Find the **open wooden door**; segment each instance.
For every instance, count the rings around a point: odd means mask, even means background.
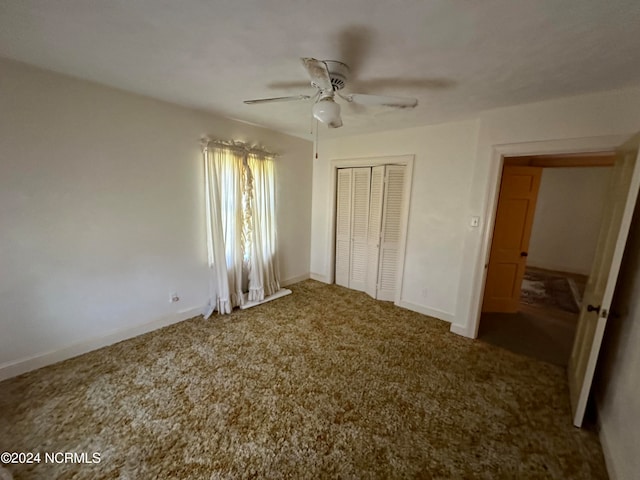
[[[592,269],[586,288],[571,356],[568,367],[568,377],[574,426],[581,427],[607,320],[637,197],[640,184],[640,163],[638,159],[638,146],[640,142],[640,135],[636,135],[633,139],[620,148],[613,169],[607,200],[604,209],[603,219]]]
[[[520,301],[521,286],[524,274],[539,187],[541,178],[542,168],[536,167],[504,165],[496,216],[485,287],[482,312],[492,312],[513,313],[517,312]]]

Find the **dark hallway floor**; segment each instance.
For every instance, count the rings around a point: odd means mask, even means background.
[[[564,367],[568,364],[576,328],[579,308],[558,308],[568,300],[557,296],[557,289],[549,289],[546,299],[543,294],[537,302],[537,295],[524,294],[519,313],[482,313],[478,338],[488,343],[531,357]],[[532,272],[538,277],[546,275],[555,282],[564,275],[576,291],[576,295],[582,295],[586,281],[585,277],[572,274],[565,274],[535,269],[527,269],[527,273]]]
[[[561,366],[567,366],[575,333],[575,320],[573,323],[537,313],[519,312],[514,314],[504,313],[483,313],[478,338],[488,343],[507,349],[511,351]]]

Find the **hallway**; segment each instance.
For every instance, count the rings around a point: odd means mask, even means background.
[[[523,283],[518,313],[482,313],[478,338],[488,343],[507,349],[511,351],[561,366],[566,367],[570,356],[579,312],[579,307],[587,280],[586,276],[527,267]]]

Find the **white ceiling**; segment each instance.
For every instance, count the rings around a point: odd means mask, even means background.
[[[640,85],[640,1],[631,0],[218,0],[3,0],[0,4],[0,55],[93,81],[309,138],[311,105],[307,101],[247,106],[242,100],[314,92],[298,59],[303,56],[348,61],[358,75],[345,91],[418,97],[420,104],[415,110],[398,111],[370,107],[359,113],[343,105],[344,127],[330,132],[333,136],[409,127],[461,118],[480,110],[583,93]],[[286,86],[286,82],[301,82],[299,86]]]

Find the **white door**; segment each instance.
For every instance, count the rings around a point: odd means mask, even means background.
[[[382,221],[382,230],[379,259],[378,285],[376,298],[387,301],[394,301],[396,292],[400,246],[402,235],[402,218],[405,177],[405,165],[387,165],[386,169]]]
[[[339,169],[337,173],[336,214],[336,242],[335,283],[345,287],[349,287],[350,251],[351,253],[351,217],[352,211],[351,207],[352,195],[352,169]]]
[[[371,170],[370,166],[363,168],[354,168],[352,175],[352,212],[351,235],[351,244],[349,278],[349,288],[357,290],[364,291],[365,289],[367,270],[367,252],[369,215]]]
[[[383,201],[385,172],[385,165],[372,167],[369,218],[367,241],[368,247],[366,285],[365,292],[374,298],[377,298],[377,288],[379,264],[379,257],[382,222]]]
[[[626,242],[640,183],[640,163],[638,159],[638,145],[640,141],[640,134],[620,148],[614,166],[593,266],[586,288],[571,356],[568,367],[568,377],[574,426],[580,427],[582,423],[614,290]]]

